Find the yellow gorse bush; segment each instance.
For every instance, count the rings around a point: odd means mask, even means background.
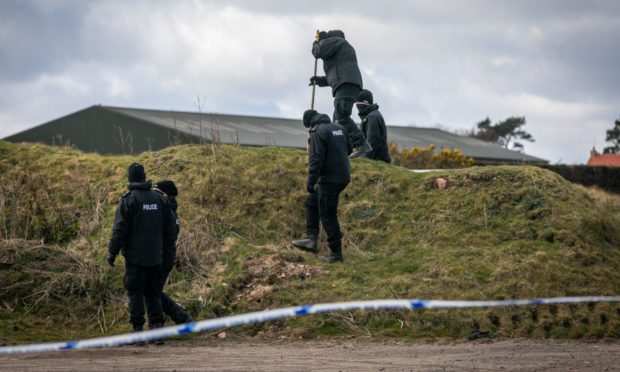
[[[464,168],[473,166],[475,162],[473,158],[467,157],[458,149],[443,149],[437,153],[435,152],[436,146],[432,144],[424,148],[414,147],[400,151],[395,143],[389,143],[389,151],[394,164],[402,166],[411,169],[433,169]]]

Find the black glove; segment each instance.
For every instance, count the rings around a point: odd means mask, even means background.
[[[307,187],[307,191],[312,194],[316,192],[315,186],[313,185],[309,185],[308,183]]]
[[[107,260],[108,263],[110,267],[115,267],[114,263],[116,256],[112,255],[108,255]]]
[[[320,87],[324,87],[329,85],[327,81],[327,77],[325,76],[312,76],[311,78],[310,76],[310,81],[309,85],[311,86],[315,84],[319,86]]]
[[[324,31],[320,31],[318,34],[318,38],[317,41],[323,40],[327,38],[328,36],[328,32]]]

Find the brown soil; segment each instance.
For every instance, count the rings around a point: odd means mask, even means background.
[[[123,347],[106,349],[0,356],[0,370],[15,371],[44,371],[77,370],[102,371],[106,370],[173,371],[192,371],[196,370],[219,371],[441,371],[467,370],[490,371],[504,370],[511,371],[620,371],[620,341],[600,342],[538,340],[479,340],[472,342],[408,342],[360,340],[260,341],[202,339],[189,342],[169,341],[163,346]]]
[[[247,256],[245,264],[245,269],[249,276],[250,280],[241,293],[237,295],[237,300],[242,298],[252,301],[259,301],[276,290],[277,285],[269,283],[285,282],[293,278],[309,279],[329,274],[329,271],[319,266],[310,265],[303,263],[304,259],[301,255],[293,253],[288,253],[284,255],[280,254],[273,256],[263,256],[253,253]]]

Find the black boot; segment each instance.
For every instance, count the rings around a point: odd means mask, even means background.
[[[331,263],[338,262],[343,262],[342,249],[340,244],[338,244],[333,247],[330,247],[332,253],[328,256],[319,256],[318,258],[323,261]]]
[[[192,321],[192,319],[189,315],[184,309],[165,293],[162,293],[162,306],[164,313],[170,317],[174,322],[176,324],[181,324],[188,323]]]
[[[309,234],[306,239],[294,240],[292,243],[293,246],[299,249],[303,250],[307,252],[316,253],[318,252],[317,245],[317,235],[311,235]]]
[[[175,324],[182,324],[191,323],[193,320],[189,314],[185,313],[185,317],[176,319],[174,320],[175,322]]]
[[[189,323],[193,321],[190,315],[186,312],[177,304],[176,303],[176,308],[174,314],[170,316],[176,325],[181,324]]]
[[[322,261],[331,263],[338,262],[343,262],[343,256],[340,254],[336,254],[332,252],[329,256],[319,256],[318,259]]]
[[[171,316],[171,318],[174,322],[176,324],[183,324],[192,322],[192,320],[191,316],[184,311],[184,310],[179,307],[177,312],[175,312],[174,316]]]
[[[133,324],[132,327],[132,333],[142,332],[143,330],[143,325]],[[134,343],[128,344],[128,346],[144,346],[147,344],[143,341],[139,341]]]
[[[163,323],[154,323],[156,324],[151,324],[150,327],[151,330],[156,329],[163,328]],[[158,339],[148,342],[157,345],[162,345],[164,344],[164,340],[162,339]]]

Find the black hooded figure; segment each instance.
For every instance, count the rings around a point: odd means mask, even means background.
[[[176,257],[176,243],[180,230],[180,225],[177,213],[178,205],[176,198],[178,195],[178,190],[174,182],[170,180],[163,180],[153,184],[153,190],[157,191],[167,198],[172,210],[172,217],[175,222],[175,244],[171,247],[164,250],[164,254],[162,260],[162,269],[160,275],[160,285],[163,288],[174,265]],[[161,300],[164,314],[168,315],[176,324],[181,324],[191,322],[191,318],[184,309],[165,293],[162,290]]]
[[[310,85],[315,84],[321,87],[331,86],[334,99],[334,108],[333,121],[343,126],[352,145],[356,149],[349,158],[356,158],[370,151],[372,147],[366,140],[363,134],[351,118],[352,110],[357,95],[363,86],[362,79],[358,64],[355,50],[347,41],[343,32],[339,30],[333,30],[328,32],[323,31],[319,33],[318,39],[313,44],[312,51],[313,57],[322,59],[325,76],[314,76],[310,78]]]
[[[309,193],[305,202],[307,238],[293,241],[293,245],[297,248],[314,253],[318,253],[317,244],[320,221],[327,235],[327,239],[331,254],[327,257],[318,257],[325,261],[332,262],[343,261],[342,250],[342,235],[337,216],[339,195],[346,187],[350,181],[350,167],[348,155],[353,151],[350,143],[341,126],[332,122],[327,115],[321,114],[314,110],[307,110],[303,116],[304,127],[310,128],[309,147],[309,163],[306,187]]]
[[[151,182],[147,181],[143,166],[137,163],[129,165],[128,174],[128,192],[123,195],[116,209],[115,219],[108,248],[108,263],[112,268],[116,257],[121,251],[125,259],[125,270],[124,285],[128,293],[130,320],[134,331],[141,331],[145,322],[144,315],[146,307],[150,328],[161,328],[164,321],[161,300],[160,274],[162,262],[162,258],[170,247],[174,245],[175,236],[174,229],[174,224],[169,203],[162,195],[151,190]]]
[[[374,103],[372,92],[363,88],[357,95],[356,104],[361,121],[361,129],[363,133],[372,147],[372,150],[363,155],[367,158],[391,163],[387,139],[387,128],[383,117],[379,110],[378,104]]]

